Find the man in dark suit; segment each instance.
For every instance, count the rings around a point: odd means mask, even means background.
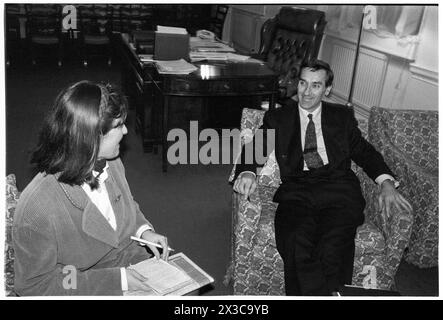
[[[264,117],[263,124],[265,142],[267,129],[275,129],[275,153],[279,168],[282,183],[274,197],[274,201],[279,203],[275,219],[275,232],[277,248],[284,262],[286,295],[330,295],[335,293],[342,284],[351,284],[355,246],[354,241],[357,227],[363,223],[365,202],[361,192],[359,181],[351,169],[351,160],[358,164],[380,187],[379,203],[381,214],[389,216],[391,206],[412,210],[411,204],[396,190],[398,183],[379,152],[362,137],[352,110],[346,106],[321,101],[332,89],[333,73],[328,64],[318,59],[302,65],[297,95],[290,99],[280,108],[267,112]],[[257,162],[246,164],[245,149],[243,149],[241,160],[236,169],[237,178],[234,183],[234,190],[242,194],[246,197],[255,190]],[[271,150],[264,150],[268,155]]]

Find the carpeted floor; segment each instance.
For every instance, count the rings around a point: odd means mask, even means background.
[[[231,165],[184,165],[170,166],[167,174],[161,171],[161,154],[143,153],[140,139],[134,132],[134,116],[132,111],[128,118],[128,134],[125,138],[122,158],[126,168],[126,174],[134,196],[146,216],[153,224],[158,232],[167,235],[171,246],[178,252],[183,252],[215,278],[215,284],[202,294],[214,296],[231,294],[232,289],[222,283],[229,261],[231,234],[231,190],[227,180],[231,169]],[[120,70],[117,64],[109,68],[103,63],[92,64],[87,68],[82,68],[80,64],[56,68],[50,65],[38,65],[34,68],[23,66],[9,68],[6,73],[6,174],[16,173],[19,188],[23,189],[32,178],[34,174],[29,164],[29,152],[35,144],[38,132],[45,113],[60,89],[71,83],[85,79],[115,83],[120,82]],[[438,268],[421,270],[404,262],[400,266],[397,276],[397,287],[402,295],[415,296],[438,296]]]

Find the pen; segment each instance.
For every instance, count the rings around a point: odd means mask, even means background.
[[[134,236],[129,237],[133,240],[137,241],[141,243],[152,245],[159,248],[161,248],[163,247],[159,244],[148,241]],[[168,248],[169,251],[173,251],[175,250],[169,247]]]

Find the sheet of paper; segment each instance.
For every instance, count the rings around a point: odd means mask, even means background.
[[[189,63],[183,59],[179,59],[181,60],[164,61],[156,60],[156,65],[159,73],[170,74],[188,74],[192,72],[197,70],[198,68],[193,65],[194,64]]]
[[[178,268],[172,265],[161,259],[152,258],[143,261],[135,265],[132,265],[130,268],[135,270],[148,279],[146,283],[157,292],[163,295],[173,291],[187,283],[193,281],[188,275]]]
[[[158,281],[163,281],[164,274],[166,270],[170,270],[167,266],[165,270],[164,263],[179,270],[190,279],[185,281],[185,278],[179,277],[178,281],[177,280],[171,281],[177,284],[167,289],[163,288],[167,286],[165,283],[161,283],[155,291],[148,279],[147,283],[152,289],[148,291],[128,291],[124,292],[124,296],[136,296],[163,295],[172,296],[185,295],[198,289],[206,285],[214,282],[214,278],[208,274],[184,254],[180,252],[170,256],[168,262],[160,260],[158,264],[154,261],[155,258],[146,260],[129,267],[132,268],[136,268],[141,274],[145,275],[149,280],[156,276],[150,271],[156,269],[161,275],[157,277]],[[185,282],[179,282],[183,280]]]

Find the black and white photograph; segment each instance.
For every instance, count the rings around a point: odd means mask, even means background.
[[[1,4],[3,24],[2,148],[5,174],[4,263],[4,301],[34,298],[157,299],[230,300],[216,307],[189,307],[176,301],[170,315],[254,315],[262,319],[272,314],[272,300],[439,299],[439,36],[438,3],[355,3],[231,2],[109,3],[97,2],[72,3],[14,2]]]

